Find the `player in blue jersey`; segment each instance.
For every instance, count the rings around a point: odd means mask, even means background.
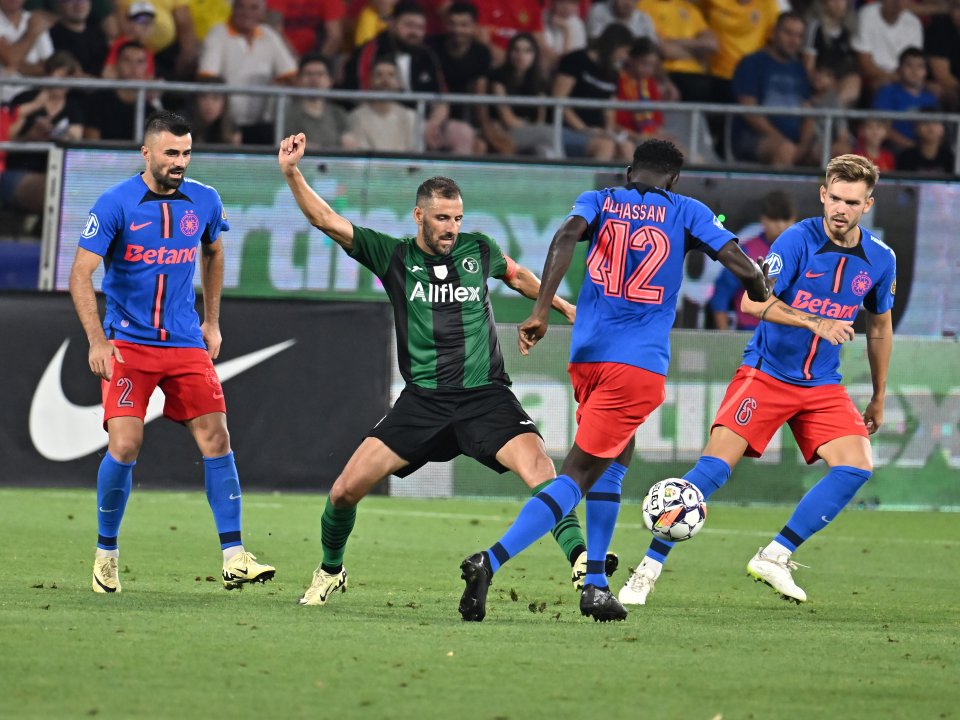
[[[227,589],[272,578],[276,570],[244,550],[241,538],[241,492],[227,427],[223,392],[212,362],[220,352],[219,312],[224,263],[220,233],[230,228],[217,190],[184,177],[191,158],[191,128],[181,116],[161,111],[148,119],[141,150],[146,170],[110,188],[98,198],[82,231],[70,278],[70,292],[90,345],[88,358],[91,371],[102,379],[103,423],[110,438],[97,477],[98,537],[91,588],[98,593],[120,592],[118,533],[132,485],[132,472],[143,441],[144,419],[151,394],[158,385],[165,395],[164,416],[188,427],[203,455],[207,497],[213,512],[223,554],[222,579]],[[107,311],[101,325],[92,278],[102,261],[105,269],[102,285]],[[196,315],[193,282],[199,248],[205,322]]]
[[[662,403],[670,353],[669,342],[686,251],[701,250],[730,269],[758,302],[770,294],[761,268],[741,252],[736,239],[706,206],[694,199],[671,192],[683,163],[683,155],[672,143],[651,139],[636,148],[625,186],[582,193],[552,240],[544,268],[541,288],[532,316],[519,326],[520,352],[526,355],[547,331],[550,300],[568,269],[576,243],[588,240],[587,273],[579,295],[571,344],[569,369],[578,406],[576,440],[554,482],[528,501],[507,533],[488,550],[468,557],[460,566],[466,586],[458,608],[464,620],[483,620],[488,586],[499,567],[543,535],[587,494],[587,574],[580,602],[581,613],[600,621],[625,619],[626,611],[609,590],[603,567],[619,510],[622,481],[633,453],[633,440],[637,427]]]
[[[748,562],[748,574],[766,584],[787,600],[804,603],[807,594],[793,581],[791,556],[798,546],[835,519],[873,472],[869,436],[881,427],[893,332],[891,314],[896,284],[896,263],[893,251],[858,223],[873,204],[872,192],[879,174],[871,161],[856,155],[842,155],[830,161],[820,193],[824,216],[803,220],[785,231],[773,244],[767,260],[774,298],[762,304],[744,298],[741,308],[761,321],[745,350],[743,363],[731,382],[714,421],[709,440],[695,467],[684,476],[709,497],[729,479],[732,469],[742,456],[760,457],[771,437],[786,422],[809,465],[822,458],[829,467],[827,474],[807,492],[780,533]],[[874,395],[861,415],[840,383],[840,344],[853,338],[852,323],[862,305],[866,315],[866,341]],[[619,599],[626,604],[645,604],[673,543],[654,539],[645,557],[620,592]]]

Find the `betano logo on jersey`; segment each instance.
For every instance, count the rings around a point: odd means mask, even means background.
[[[131,262],[141,262],[148,265],[157,264],[164,265],[187,263],[195,263],[197,247],[175,249],[162,246],[157,249],[146,249],[141,245],[129,244],[126,249],[124,260]]]
[[[830,318],[847,319],[851,319],[860,305],[845,305],[834,302],[827,298],[816,298],[810,293],[799,289],[796,297],[791,304],[793,308],[804,310]]]
[[[417,281],[409,297],[410,301],[418,300],[431,303],[481,301],[481,287],[455,287],[449,284],[439,285],[427,284],[425,288],[423,283]]]

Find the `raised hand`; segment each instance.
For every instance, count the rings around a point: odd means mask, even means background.
[[[278,157],[278,161],[281,168],[284,172],[293,171],[304,154],[306,146],[306,136],[302,133],[289,136],[281,141]]]

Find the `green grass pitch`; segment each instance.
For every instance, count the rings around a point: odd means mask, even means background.
[[[351,588],[324,607],[300,608],[296,603],[320,557],[319,522],[323,496],[246,493],[244,509],[246,547],[279,569],[273,583],[227,593],[219,582],[220,556],[204,493],[134,491],[124,521],[120,562],[123,593],[110,596],[90,592],[91,563],[96,535],[93,491],[0,489],[0,536],[4,570],[0,577],[0,718],[434,718],[477,719],[652,718],[659,720],[960,718],[960,537],[956,514],[847,511],[797,553],[799,582],[811,599],[803,606],[788,604],[745,576],[745,561],[784,523],[790,508],[743,508],[713,504],[704,532],[676,550],[647,607],[634,608],[624,623],[598,624],[580,616],[565,560],[549,537],[510,563],[495,578],[483,624],[462,623],[456,609],[462,586],[457,565],[464,556],[495,541],[521,505],[516,501],[365,499],[345,558]],[[610,584],[618,589],[648,543],[637,505],[626,505],[613,543],[623,565]]]

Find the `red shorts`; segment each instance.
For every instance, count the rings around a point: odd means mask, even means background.
[[[760,457],[771,438],[784,423],[788,424],[807,463],[811,464],[817,460],[819,447],[828,442],[841,437],[856,435],[869,437],[862,416],[842,385],[837,384],[809,387],[798,386],[783,382],[754,368],[741,365],[728,387],[712,427],[724,426],[744,438],[748,443],[746,455],[750,457]]]
[[[105,430],[109,419],[116,417],[145,417],[151,396],[158,386],[165,396],[163,415],[177,422],[183,422],[210,413],[226,411],[224,396],[220,382],[207,351],[201,348],[160,347],[113,340],[113,344],[119,349],[124,363],[112,361],[112,380],[102,382]]]
[[[665,377],[631,365],[609,362],[569,363],[568,369],[578,407],[576,415],[577,424],[576,443],[582,450],[597,457],[614,458],[619,455],[644,421],[665,400]]]

